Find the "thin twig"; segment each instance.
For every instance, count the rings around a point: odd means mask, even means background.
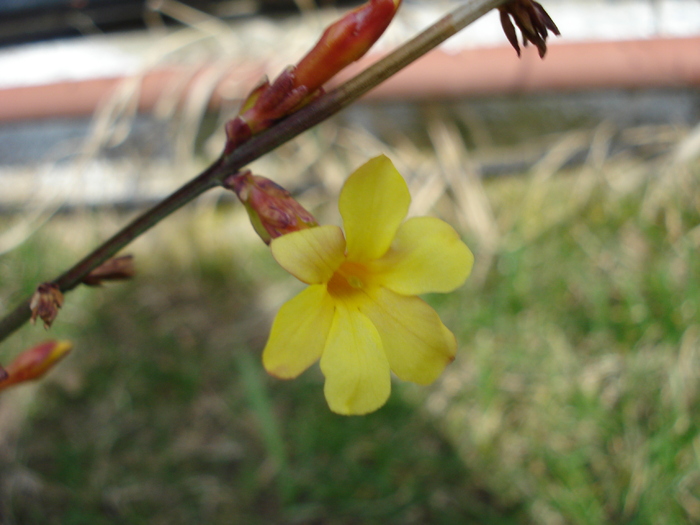
[[[89,272],[98,266],[163,219],[206,191],[221,184],[224,177],[239,170],[251,162],[340,111],[373,88],[434,48],[447,39],[491,10],[502,4],[507,0],[469,0],[439,21],[393,52],[340,86],[243,144],[228,155],[220,158],[203,172],[161,202],[138,217],[67,271],[53,281],[64,292],[74,289]],[[0,342],[21,326],[31,317],[29,305],[31,298],[27,298],[0,321]]]

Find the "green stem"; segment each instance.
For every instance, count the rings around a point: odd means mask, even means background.
[[[206,191],[221,184],[224,177],[239,170],[249,163],[340,111],[369,91],[489,11],[503,4],[507,0],[469,0],[405,44],[356,76],[240,146],[228,155],[219,159],[203,172],[161,202],[138,217],[53,281],[64,293],[78,286],[88,273],[114,255],[125,246],[165,218]],[[0,321],[0,342],[30,319],[30,296]]]

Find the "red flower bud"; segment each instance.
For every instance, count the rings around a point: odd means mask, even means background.
[[[68,354],[72,348],[72,343],[65,341],[55,341],[47,341],[20,353],[11,364],[7,367],[6,371],[7,375],[4,379],[0,379],[0,390],[24,382],[40,378],[47,372],[56,365],[56,363]]]
[[[342,18],[327,28],[318,43],[297,65],[295,73],[298,84],[306,86],[310,93],[316,90],[346,66],[362,57],[385,31],[403,0],[371,0],[365,4],[349,12]]]
[[[395,14],[402,0],[372,0],[351,11],[326,29],[319,41],[299,63],[296,67],[290,66],[271,84],[265,79],[249,94],[235,118],[226,124],[227,142],[224,153],[229,153],[253,135],[267,128],[276,121],[296,111],[321,93],[321,86],[346,66],[362,57],[383,33]]]

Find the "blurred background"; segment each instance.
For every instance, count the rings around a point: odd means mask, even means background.
[[[452,294],[426,297],[460,341],[457,360],[428,388],[395,382],[389,404],[371,416],[347,418],[329,413],[318,366],[291,382],[276,381],[263,372],[259,359],[274,313],[301,285],[277,266],[231,195],[214,189],[163,222],[124,251],[135,255],[138,273],[131,282],[71,292],[51,332],[28,324],[0,346],[0,362],[7,364],[18,352],[48,337],[74,340],[76,350],[43,381],[4,391],[0,397],[0,524],[200,523],[288,524],[667,524],[700,522],[700,91],[700,0],[547,0],[542,3],[561,30],[542,62],[531,47],[518,60],[492,12],[337,116],[252,164],[254,171],[284,185],[324,223],[338,223],[337,194],[346,177],[368,158],[384,152],[410,183],[413,215],[436,215],[455,225],[476,255],[475,270],[465,286]],[[312,47],[323,28],[353,3],[316,0],[77,0],[0,1],[0,313],[10,310],[40,283],[57,275],[139,213],[213,162],[223,146],[223,123],[234,114],[240,100],[265,72],[273,77]],[[406,2],[365,63],[375,60],[454,8],[455,1]]]

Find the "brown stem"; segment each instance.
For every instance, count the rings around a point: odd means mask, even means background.
[[[74,289],[89,272],[114,255],[122,248],[166,217],[209,189],[221,184],[223,178],[338,112],[381,83],[492,9],[502,4],[507,0],[470,0],[399,48],[345,83],[243,144],[227,155],[220,158],[203,172],[161,202],[138,217],[64,273],[53,281],[64,292]],[[31,314],[29,303],[31,298],[27,298],[0,321],[0,342],[26,322]]]

